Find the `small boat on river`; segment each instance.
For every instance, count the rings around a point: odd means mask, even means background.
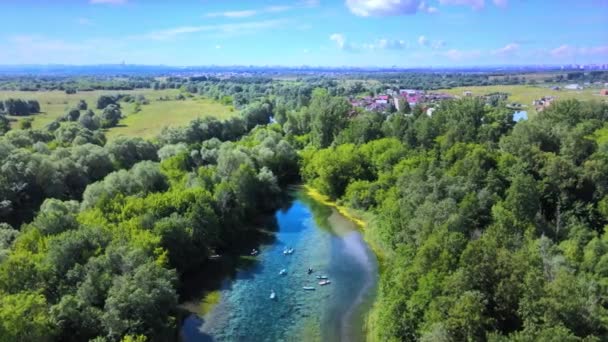
[[[310,286],[304,286],[303,289],[308,291],[312,291],[316,289],[315,288]]]
[[[273,289],[272,291],[271,289],[270,297],[268,297],[272,300],[276,299],[276,294]]]
[[[287,273],[286,269],[281,269],[279,273],[279,275],[286,275]]]
[[[322,286],[331,284],[331,281],[329,280],[323,280],[318,283],[318,284]]]
[[[324,279],[324,280],[328,279],[328,276],[323,275],[319,275],[315,278],[320,279]]]
[[[283,254],[286,255],[290,255],[294,253],[294,249],[292,248],[286,248],[285,250],[284,248]]]

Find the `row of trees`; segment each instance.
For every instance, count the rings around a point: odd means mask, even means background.
[[[38,101],[34,100],[26,100],[10,98],[0,102],[0,112],[8,115],[19,116],[24,116],[39,113],[40,111],[40,105]]]

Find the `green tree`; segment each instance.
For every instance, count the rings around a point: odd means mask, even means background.
[[[4,294],[0,295],[0,341],[52,341],[54,330],[47,311],[47,304],[44,296],[31,292],[22,292],[15,294]]]

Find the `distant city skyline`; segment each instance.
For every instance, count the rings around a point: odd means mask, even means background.
[[[339,0],[241,1],[183,0],[175,3],[151,0],[5,0],[0,5],[4,23],[0,39],[0,65],[45,64],[87,65],[98,64],[121,64],[188,66],[211,65],[302,66],[399,67],[462,66],[608,64],[608,0],[561,1],[551,2],[529,0]]]

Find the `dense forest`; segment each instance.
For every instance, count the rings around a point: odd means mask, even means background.
[[[30,128],[12,130],[0,120],[0,239],[0,341],[164,341],[177,339],[180,311],[178,307],[180,282],[187,273],[204,271],[211,254],[238,252],[239,243],[257,228],[251,219],[271,212],[279,206],[284,188],[303,181],[333,200],[355,210],[369,222],[364,232],[382,258],[383,268],[377,301],[368,321],[368,338],[376,341],[545,340],[604,340],[608,338],[608,238],[604,230],[608,222],[608,104],[572,100],[562,101],[526,121],[516,123],[502,100],[490,104],[475,98],[443,102],[430,117],[417,107],[408,113],[385,114],[354,112],[344,96],[369,91],[363,83],[343,83],[328,78],[280,83],[261,78],[221,80],[205,78],[162,81],[188,92],[237,103],[242,114],[228,120],[198,119],[181,128],[166,128],[156,139],[120,138],[107,142],[103,130],[121,120],[120,101],[146,101],[112,96],[101,96],[95,106],[103,112],[94,114],[85,102],[42,131]]]
[[[606,138],[607,105],[573,100],[560,102],[530,120],[514,124],[510,111],[490,107],[477,100],[462,100],[443,105],[430,117],[395,115],[382,122],[368,116],[359,116],[348,122],[337,115],[313,116],[309,124],[311,144],[302,153],[302,175],[307,182],[330,197],[348,206],[372,214],[366,234],[377,243],[385,259],[378,300],[370,321],[370,339],[381,341],[423,340],[432,341],[488,340],[543,341],[607,340],[608,336],[608,239],[605,229],[608,219],[608,146]],[[335,127],[333,132],[322,131],[319,127]]]

